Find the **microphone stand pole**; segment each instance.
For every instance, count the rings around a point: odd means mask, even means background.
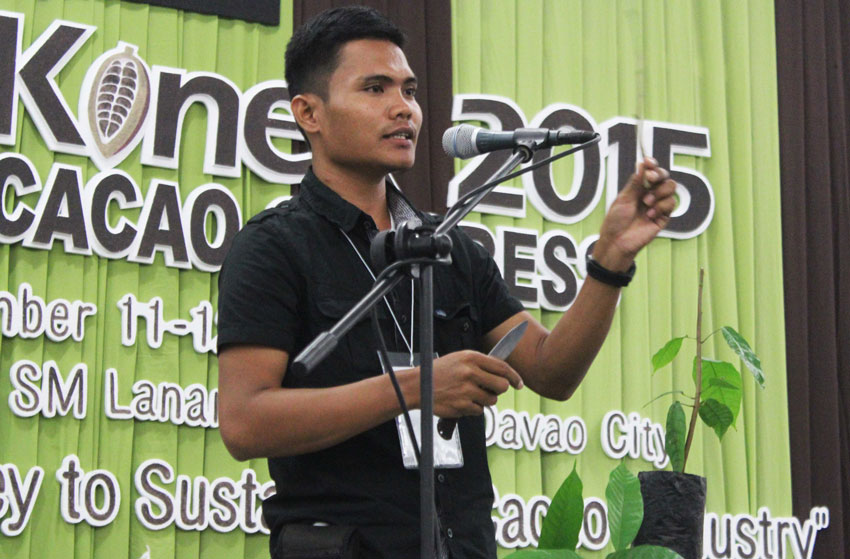
[[[432,559],[436,557],[434,551],[435,545],[441,540],[437,526],[434,478],[433,425],[433,273],[433,264],[419,265],[420,301],[420,314],[419,318],[420,336],[420,423],[421,445],[419,469],[420,493],[420,559]]]
[[[421,286],[419,328],[420,326],[420,426],[421,440],[420,479],[420,541],[421,559],[435,559],[434,544],[440,541],[440,536],[436,529],[434,516],[435,506],[433,433],[433,264],[420,265],[420,282]],[[434,236],[445,234],[462,220],[493,188],[480,193],[454,212],[450,211],[434,232]],[[515,150],[510,157],[491,177],[487,182],[500,178],[508,173],[517,165],[530,159],[532,155],[530,148],[520,147]]]
[[[419,318],[420,340],[420,421],[421,447],[419,468],[420,476],[420,559],[435,559],[435,546],[440,540],[437,525],[435,502],[433,437],[434,430],[433,389],[433,262],[414,265],[411,275],[418,276],[420,285],[420,314]],[[328,331],[317,336],[293,361],[292,367],[297,376],[306,374],[332,352],[341,337],[346,333],[387,293],[404,277],[400,270],[374,285],[370,291]],[[435,237],[445,234],[462,220],[496,185],[483,191],[454,211],[449,211],[443,221],[431,234]],[[516,166],[532,158],[532,146],[520,145],[488,181],[496,180],[506,175]]]

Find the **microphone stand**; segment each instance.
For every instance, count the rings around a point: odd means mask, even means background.
[[[417,277],[420,285],[420,314],[419,318],[420,344],[420,418],[421,448],[419,465],[420,477],[420,559],[435,559],[435,546],[440,536],[437,530],[435,499],[433,437],[433,403],[433,265],[440,262],[440,254],[433,254],[433,262],[415,264],[410,271],[412,276]],[[305,375],[335,349],[340,338],[352,328],[363,316],[404,278],[404,270],[398,269],[376,283],[368,293],[329,330],[316,337],[293,361],[292,368],[295,375]],[[453,207],[439,226],[432,232],[424,228],[422,234],[437,238],[447,234],[449,230],[460,222],[497,184],[480,192],[459,207]],[[517,147],[505,163],[496,171],[488,182],[495,181],[505,176],[516,166],[531,159],[534,147],[534,141]],[[400,260],[403,255],[395,255]],[[411,440],[416,443],[411,432]]]

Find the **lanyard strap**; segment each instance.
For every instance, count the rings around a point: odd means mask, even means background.
[[[400,325],[386,296],[383,297],[384,302],[401,337],[410,352],[411,367],[413,363],[413,353],[414,319],[413,310],[414,312],[414,281],[411,277],[411,296],[410,325],[410,337],[408,341]],[[359,251],[356,247],[352,240],[346,232],[340,228],[341,232],[349,243],[354,251],[369,274],[374,282],[376,277]]]

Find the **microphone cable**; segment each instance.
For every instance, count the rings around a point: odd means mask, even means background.
[[[387,346],[380,328],[377,311],[374,306],[371,313],[372,328],[379,345],[379,358],[384,373],[388,374],[401,407],[408,433],[412,442],[417,463],[421,463],[420,447],[414,431],[412,421],[409,414],[409,408],[404,397],[389,358]],[[601,141],[601,135],[597,132],[595,138],[557,154],[486,183],[470,191],[455,202],[445,215],[449,217],[453,212],[462,210],[469,201],[489,188],[572,154],[585,149]],[[384,268],[375,279],[375,284],[401,268],[417,264],[434,264],[433,260],[422,258],[414,258],[396,261]],[[410,340],[412,348],[414,340]]]
[[[421,464],[421,451],[414,429],[408,406],[402,392],[390,360],[385,340],[380,327],[377,309],[377,304],[371,308],[371,321],[374,334],[379,344],[379,357],[384,373],[388,374],[401,407],[407,431],[412,443],[414,453],[418,468]],[[422,258],[413,258],[396,261],[381,271],[375,280],[375,284],[392,273],[396,273],[401,268],[418,264],[434,263],[432,259]],[[442,534],[441,521],[434,501],[431,508],[435,529],[435,548],[439,557],[446,556],[445,544]],[[411,348],[415,340],[411,339]],[[412,322],[415,317],[411,317]]]
[[[412,442],[417,464],[421,463],[420,447],[414,431],[413,424],[409,414],[409,408],[404,397],[389,358],[387,346],[383,335],[381,331],[376,306],[373,306],[371,314],[371,321],[374,334],[378,341],[379,353],[379,358],[384,373],[388,374],[401,407],[407,431]],[[432,259],[420,258],[412,258],[394,262],[381,271],[375,279],[375,284],[401,268],[418,264],[434,263]],[[411,348],[414,344],[414,340],[411,340]]]

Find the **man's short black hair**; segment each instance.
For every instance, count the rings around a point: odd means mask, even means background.
[[[403,49],[406,39],[404,33],[384,15],[375,9],[361,6],[350,6],[324,11],[301,26],[294,32],[288,43],[285,54],[285,76],[291,98],[306,92],[314,93],[326,99],[328,80],[337,66],[339,50],[348,42],[360,39],[375,39],[388,40]]]

